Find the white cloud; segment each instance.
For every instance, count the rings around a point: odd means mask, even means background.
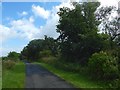
[[[18,15],[23,16],[29,15],[28,14],[28,12],[24,11],[22,13],[18,13]]]
[[[41,26],[41,36],[44,37],[42,36],[46,35],[50,37],[56,38],[60,35],[56,32],[56,25],[58,24],[59,16],[56,14],[52,14],[51,17],[52,18],[50,18],[46,21],[46,25],[45,26]],[[51,24],[51,22],[52,22],[52,23]]]
[[[14,20],[10,22],[10,25],[12,26],[8,27],[3,25],[0,25],[0,42],[1,40],[0,44],[1,42],[0,47],[0,56],[6,56],[9,52],[15,50],[13,51],[20,52],[22,50],[24,46],[20,46],[19,48],[19,46],[15,47],[9,47],[9,43],[8,46],[4,45],[2,45],[2,42],[6,41],[7,39],[14,38],[27,39],[29,41],[33,39],[39,38],[40,29],[34,26],[36,25],[33,24],[34,20],[32,16],[28,19],[24,19],[26,18],[22,19]]]
[[[0,46],[0,57],[3,56],[7,56],[9,52],[14,51],[20,53],[23,48],[25,47],[23,46],[17,47],[11,48],[13,47],[6,47],[2,46],[1,48]]]
[[[47,10],[46,10],[43,8],[39,6],[32,5],[32,9],[33,13],[37,16],[39,16],[45,19],[49,19],[48,18],[50,14],[51,13]]]
[[[100,1],[102,6],[114,6],[118,7],[118,3],[120,0],[108,0],[110,1],[106,0],[98,0]]]
[[[39,38],[43,38],[45,34],[46,35],[50,37],[57,38],[59,35],[60,34],[56,32],[56,25],[57,25],[59,20],[59,16],[57,15],[57,11],[58,12],[60,8],[64,7],[68,7],[72,9],[74,8],[70,3],[70,1],[66,1],[68,2],[64,2],[57,6],[53,6],[51,10],[46,10],[43,8],[39,6],[32,5],[32,10],[34,14],[43,18],[46,19],[46,24],[42,26],[40,26],[40,29],[38,33],[39,33]],[[30,21],[30,18],[29,19]]]
[[[28,12],[24,11],[22,12],[17,12],[18,16],[22,16],[23,17],[28,15]]]
[[[19,38],[23,38],[29,40],[35,39],[40,37],[39,36],[39,35],[41,31],[39,27],[38,29],[34,24],[34,17],[33,16],[29,17],[29,19],[21,18],[23,19],[13,20],[9,23],[11,25],[8,27],[4,25],[0,25],[0,41],[3,42],[7,40],[7,39],[19,37]]]
[[[71,9],[74,9],[74,7],[70,2],[69,0],[67,2],[63,2],[59,5],[54,7],[58,12],[59,10],[59,9],[63,7],[67,7]]]
[[[27,38],[25,39],[31,40],[37,38],[39,37],[37,37],[40,31],[40,29],[36,27],[33,23],[34,19],[31,17],[28,19],[22,19],[11,21],[10,25],[11,23],[11,29],[17,32],[17,35],[22,38]]]
[[[23,16],[28,15],[28,13],[24,11],[22,13]]]
[[[29,19],[29,20],[32,24],[34,21],[34,17],[32,15]]]
[[[61,3],[61,4],[57,6],[53,6],[52,10],[48,11],[50,12],[49,18],[47,19],[46,20],[46,24],[45,25],[40,27],[41,33],[40,31],[40,35],[43,39],[44,35],[46,35],[50,37],[57,38],[59,35],[60,34],[56,32],[56,25],[57,25],[59,20],[59,16],[57,15],[57,11],[58,12],[60,8],[64,7],[68,7],[72,9],[75,8],[68,2],[65,2]]]
[[[9,38],[11,38],[15,36],[16,34],[16,32],[10,29],[10,28],[3,25],[0,25],[0,41],[4,41],[8,39]]]

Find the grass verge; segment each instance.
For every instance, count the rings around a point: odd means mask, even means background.
[[[13,68],[8,70],[9,69],[3,69],[2,80],[2,88],[24,88],[25,76],[25,64],[22,62],[17,62]]]
[[[100,88],[104,89],[105,88],[104,84],[103,84],[100,82],[95,82],[91,80],[86,76],[79,73],[72,72],[68,72],[54,67],[54,66],[48,64],[42,63],[37,63],[39,64],[53,73],[65,80],[69,83],[73,84],[73,86],[75,86],[77,88],[81,88],[85,89],[88,88],[86,89],[91,88],[102,89]]]

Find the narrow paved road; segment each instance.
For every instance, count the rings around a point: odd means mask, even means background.
[[[30,63],[26,63],[26,88],[73,88],[72,85],[69,84],[55,75],[50,72],[44,68],[39,65]]]

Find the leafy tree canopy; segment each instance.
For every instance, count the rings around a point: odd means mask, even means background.
[[[97,2],[85,2],[81,4],[78,3],[74,5],[75,7],[75,9],[70,9],[65,7],[60,9],[60,12],[59,10],[58,14],[60,17],[59,24],[57,26],[57,32],[61,33],[60,34],[59,38],[58,36],[58,41],[61,42],[60,46],[61,52],[63,56],[64,58],[65,56],[68,60],[71,59],[73,61],[77,60],[78,61],[83,64],[84,63],[86,63],[86,61],[91,54],[95,52],[100,51],[102,47],[102,43],[103,39],[97,32],[98,32],[98,25],[101,23],[96,18],[95,12],[97,8],[100,4]]]

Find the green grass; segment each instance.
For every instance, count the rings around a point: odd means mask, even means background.
[[[68,72],[54,67],[54,66],[47,64],[43,63],[39,63],[40,65],[44,67],[58,76],[65,80],[69,83],[73,84],[74,87],[81,88],[98,88],[96,89],[101,88],[105,88],[105,85],[100,82],[97,82],[93,81],[88,77],[84,75],[78,73],[72,72]]]
[[[3,69],[2,82],[2,88],[24,88],[24,83],[25,85],[24,81],[25,83],[25,66],[23,62],[17,62],[13,68],[9,70],[7,69]]]

